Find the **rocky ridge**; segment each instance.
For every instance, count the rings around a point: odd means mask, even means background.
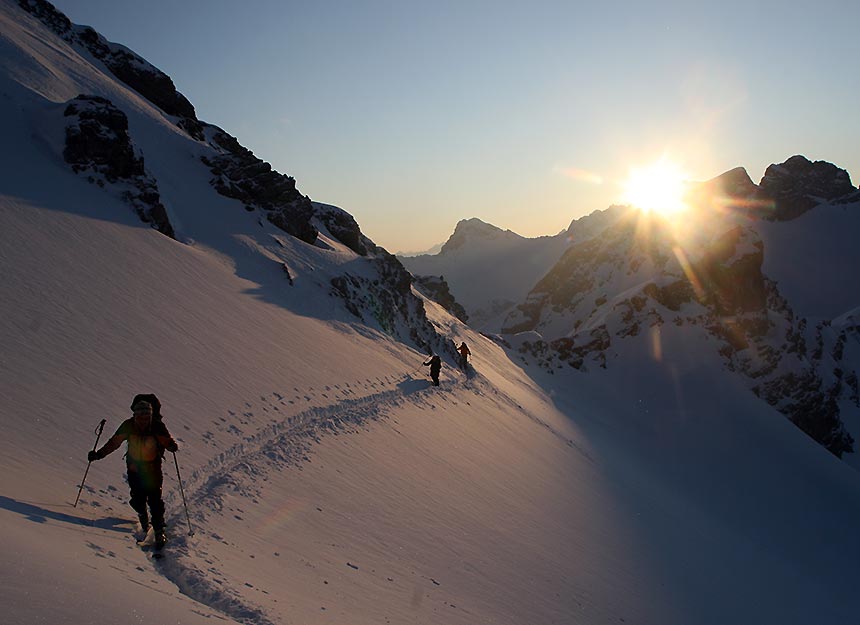
[[[86,58],[147,99],[185,131],[190,141],[189,153],[199,155],[201,164],[209,169],[212,189],[221,195],[237,201],[239,209],[249,213],[249,219],[259,222],[259,215],[303,244],[325,246],[319,240],[322,231],[332,240],[340,242],[361,259],[356,268],[331,278],[327,294],[342,297],[346,308],[359,319],[400,340],[412,343],[424,352],[434,347],[442,354],[447,344],[426,317],[423,301],[412,289],[412,276],[396,258],[364,236],[352,215],[337,207],[312,201],[297,189],[294,177],[279,173],[223,130],[197,119],[193,106],[176,88],[171,78],[125,47],[108,41],[90,27],[75,25],[47,0],[19,0],[18,5]],[[74,171],[128,202],[141,219],[168,236],[177,238],[160,196],[157,179],[144,167],[144,152],[134,144],[126,114],[115,103],[96,95],[81,94],[67,104],[64,158]],[[295,282],[287,263],[280,263],[287,274],[289,285]]]
[[[508,318],[502,331],[518,347],[520,356],[554,373],[565,366],[586,372],[591,367],[610,367],[622,342],[644,337],[657,341],[668,324],[704,333],[727,367],[745,379],[750,390],[781,412],[801,429],[837,456],[853,450],[853,440],[840,418],[840,406],[858,409],[858,364],[846,356],[846,343],[858,338],[857,323],[812,322],[796,315],[773,281],[761,272],[765,249],[755,227],[755,203],[746,200],[766,193],[777,198],[767,216],[792,214],[795,197],[813,197],[822,190],[816,176],[810,186],[782,179],[780,188],[792,193],[776,193],[772,184],[763,192],[751,182],[743,169],[735,169],[697,188],[698,218],[683,232],[663,219],[632,212],[591,239],[572,246]],[[836,171],[819,166],[815,170]],[[783,200],[790,207],[783,211]]]
[[[99,61],[118,79],[155,105],[167,114],[176,118],[175,123],[195,139],[202,140],[202,126],[196,116],[193,105],[178,91],[169,76],[126,47],[108,41],[91,27],[74,24],[52,4],[46,0],[19,0],[19,6],[38,19],[60,37],[75,48],[86,52]]]
[[[847,171],[825,161],[817,161],[813,162],[801,155],[795,155],[782,163],[769,165],[759,185],[756,194],[757,199],[768,202],[770,210],[765,216],[766,220],[787,221],[795,218],[822,203],[840,199],[858,190],[853,186]]]
[[[468,316],[465,310],[456,300],[450,290],[448,283],[445,281],[444,276],[414,276],[414,283],[417,289],[419,290],[429,298],[438,303],[451,314],[465,323],[468,321]]]

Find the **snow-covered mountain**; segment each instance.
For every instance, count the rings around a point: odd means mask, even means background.
[[[466,309],[472,327],[491,332],[498,332],[504,319],[512,307],[523,300],[532,287],[554,265],[571,242],[585,240],[617,218],[619,207],[612,207],[573,221],[568,229],[556,235],[534,238],[523,237],[509,230],[504,230],[475,218],[459,221],[452,235],[437,254],[399,258],[414,275],[445,277],[455,299]]]
[[[690,326],[663,326],[661,360],[619,357],[607,370],[520,368],[502,348],[467,327],[409,285],[409,276],[362,234],[348,213],[301,196],[293,181],[259,162],[226,133],[147,94],[147,84],[132,85],[101,48],[123,51],[35,0],[0,0],[0,407],[5,434],[0,441],[0,524],[3,540],[0,592],[4,623],[213,623],[512,623],[808,624],[850,622],[858,612],[860,481],[857,473],[802,434],[725,368],[720,356],[691,339]],[[100,420],[107,420],[102,441],[126,418],[131,397],[140,392],[156,392],[180,451],[164,465],[170,540],[164,560],[152,560],[135,545],[121,452],[86,467]],[[457,372],[446,349],[452,340],[468,342],[475,357],[469,377]],[[435,342],[445,358],[441,387],[430,387],[421,364]],[[155,77],[163,75],[128,50],[127,63]],[[72,506],[86,470],[80,504]]]
[[[497,318],[507,312],[512,305],[521,300],[535,282],[558,258],[566,245],[565,234],[537,239],[528,239],[508,230],[503,230],[475,218],[458,222],[453,234],[442,247],[438,254],[400,257],[401,262],[415,275],[444,277],[456,301],[464,307],[474,328],[498,331]]]
[[[109,42],[91,28],[75,25],[45,0],[27,0],[19,5],[87,63],[88,74],[76,84],[69,80],[51,80],[35,73],[20,81],[35,93],[25,95],[35,107],[39,95],[66,99],[32,113],[33,139],[45,144],[78,175],[127,203],[143,221],[169,237],[190,243],[192,227],[182,209],[212,202],[209,212],[195,211],[193,218],[217,223],[221,217],[215,206],[231,212],[247,232],[245,246],[258,249],[253,262],[269,264],[277,288],[286,279],[292,287],[305,281],[309,261],[293,251],[300,241],[328,252],[348,251],[343,262],[331,263],[329,273],[316,272],[310,283],[343,299],[348,311],[386,333],[407,339],[423,351],[448,347],[426,319],[421,300],[410,291],[411,278],[396,258],[364,236],[353,217],[338,207],[313,202],[297,190],[294,178],[278,173],[222,129],[198,120],[191,104],[176,89],[168,76],[123,46]],[[152,118],[161,126],[170,126],[171,134],[149,133]],[[170,162],[155,153],[169,140],[172,144]],[[204,176],[208,179],[203,188],[193,186]]]
[[[859,276],[847,269],[860,266],[855,239],[860,232],[860,196],[845,171],[825,162],[813,163],[798,155],[781,164],[769,167],[760,185],[754,185],[743,169],[735,169],[691,191],[696,200],[692,211],[675,220],[630,210],[626,217],[587,242],[572,245],[555,267],[536,285],[525,302],[505,321],[504,334],[521,334],[517,344],[551,370],[563,364],[579,369],[608,368],[625,351],[620,344],[646,338],[640,349],[650,350],[655,361],[662,358],[661,338],[669,323],[699,335],[703,348],[720,354],[726,368],[739,374],[755,393],[839,457],[856,449],[847,423],[860,424],[858,377],[860,371]]]

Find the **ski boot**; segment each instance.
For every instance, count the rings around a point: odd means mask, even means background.
[[[167,542],[167,538],[165,533],[164,528],[156,528],[154,531],[154,546],[156,550],[161,550]]]
[[[140,525],[140,529],[135,533],[135,537],[138,542],[142,542],[146,540],[148,533],[150,525],[149,524],[149,520],[147,515],[140,515],[139,518]]]

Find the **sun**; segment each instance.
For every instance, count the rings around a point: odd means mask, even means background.
[[[686,186],[687,177],[677,164],[662,158],[661,160],[646,167],[632,169],[627,180],[624,184],[624,201],[646,212],[653,212],[666,215],[672,215],[686,210],[687,206],[685,202]]]

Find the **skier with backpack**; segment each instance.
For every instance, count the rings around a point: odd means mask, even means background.
[[[431,353],[428,361],[423,363],[423,366],[430,366],[430,375],[434,386],[439,386],[439,376],[441,368],[441,358],[436,354]]]
[[[156,549],[160,549],[166,542],[162,488],[163,479],[162,462],[164,451],[176,452],[179,448],[161,419],[160,403],[154,394],[136,395],[131,406],[134,415],[122,423],[111,438],[99,450],[88,452],[89,462],[102,459],[120,447],[123,442],[127,442],[126,462],[127,466],[127,477],[130,490],[130,505],[138,513],[141,529],[141,540],[145,539],[151,523],[153,529]]]
[[[465,342],[462,342],[460,346],[455,348],[460,355],[459,361],[459,365],[461,369],[465,372],[467,370],[468,358],[471,354],[471,352]]]

